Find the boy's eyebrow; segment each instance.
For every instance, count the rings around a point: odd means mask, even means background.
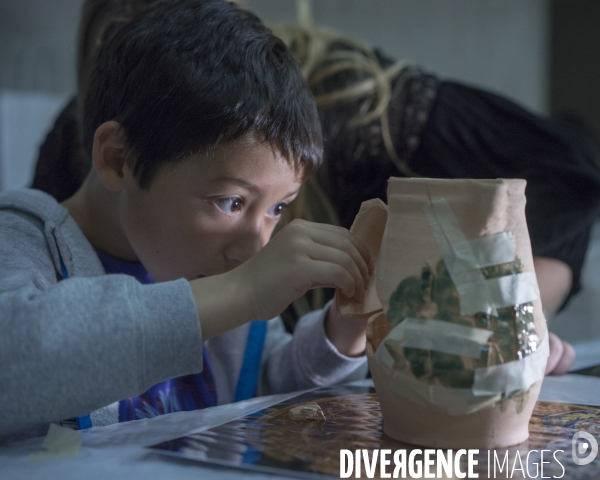
[[[259,187],[243,179],[237,177],[223,176],[222,177],[218,177],[213,180],[214,182],[223,183],[232,183],[237,185],[247,190],[255,192],[260,191]]]
[[[216,177],[213,181],[219,183],[232,183],[237,185],[249,191],[256,192],[260,191],[259,187],[243,179],[237,177],[224,176],[220,177]],[[285,196],[284,199],[292,196],[298,193],[301,187]]]
[[[301,188],[300,186],[299,188],[285,196],[284,199],[286,199],[292,196],[298,194]]]

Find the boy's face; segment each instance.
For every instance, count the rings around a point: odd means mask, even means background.
[[[195,155],[182,161],[164,166],[154,177],[148,191],[141,190],[127,167],[119,210],[120,223],[133,251],[156,281],[165,281],[184,277],[189,280],[223,273],[236,267],[248,259],[268,242],[285,206],[296,197],[301,184],[293,166],[284,159],[271,145],[244,138],[218,147],[206,153]]]

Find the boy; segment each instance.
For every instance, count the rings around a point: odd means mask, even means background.
[[[302,182],[321,161],[321,137],[315,105],[297,67],[284,46],[252,14],[222,0],[160,2],[125,27],[100,50],[83,111],[83,142],[94,166],[80,190],[61,205],[41,192],[24,190],[0,195],[0,360],[5,370],[0,379],[0,435],[40,431],[47,423],[93,413],[95,424],[109,423],[141,409],[149,415],[171,411],[170,403],[187,399],[172,396],[168,388],[149,398],[119,404],[118,409],[101,408],[142,392],[159,382],[203,371],[203,377],[193,376],[205,406],[214,404],[214,380],[219,404],[239,399],[238,391],[275,393],[362,377],[367,370],[364,356],[366,319],[343,321],[334,307],[311,313],[300,322],[293,338],[283,332],[279,319],[268,321],[266,336],[246,325],[250,320],[275,318],[289,303],[314,286],[333,286],[360,300],[373,267],[366,249],[344,228],[293,221],[265,247],[286,205],[294,199]],[[254,373],[246,367],[246,342],[258,348],[259,384],[242,385]]]

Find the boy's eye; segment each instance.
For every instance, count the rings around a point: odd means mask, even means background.
[[[283,212],[288,206],[288,204],[284,203],[280,203],[271,208],[268,214],[272,217],[280,217]]]
[[[230,215],[240,210],[242,206],[242,199],[238,197],[230,197],[217,199],[216,198],[215,202],[219,209],[225,213]]]

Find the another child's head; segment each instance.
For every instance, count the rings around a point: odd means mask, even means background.
[[[131,250],[129,257],[140,260],[157,280],[182,277],[193,278],[221,273],[244,261],[266,243],[278,221],[281,209],[291,200],[302,182],[320,164],[322,149],[319,119],[313,99],[295,62],[284,45],[251,13],[223,0],[177,0],[156,3],[121,29],[100,49],[90,81],[83,112],[83,135],[84,145],[105,188],[112,193],[116,208],[114,215]]]
[[[324,164],[313,181],[302,190],[314,190],[320,186],[324,187],[326,195],[302,194],[293,207],[295,217],[318,218],[333,210],[338,216],[337,222],[349,229],[363,200],[375,197],[385,197],[388,178],[393,175],[415,176],[398,152],[400,128],[404,128],[402,121],[403,108],[399,104],[400,94],[408,78],[416,73],[407,61],[396,61],[364,42],[327,28],[315,27],[311,22],[304,26],[274,26],[273,30],[284,42],[298,61],[317,103],[320,115],[323,134],[327,140],[324,151]]]
[[[77,48],[77,74],[78,94],[82,96],[81,100],[85,99],[85,93],[98,51],[119,29],[151,4],[161,0],[85,0],[82,6],[82,12],[78,31]]]

